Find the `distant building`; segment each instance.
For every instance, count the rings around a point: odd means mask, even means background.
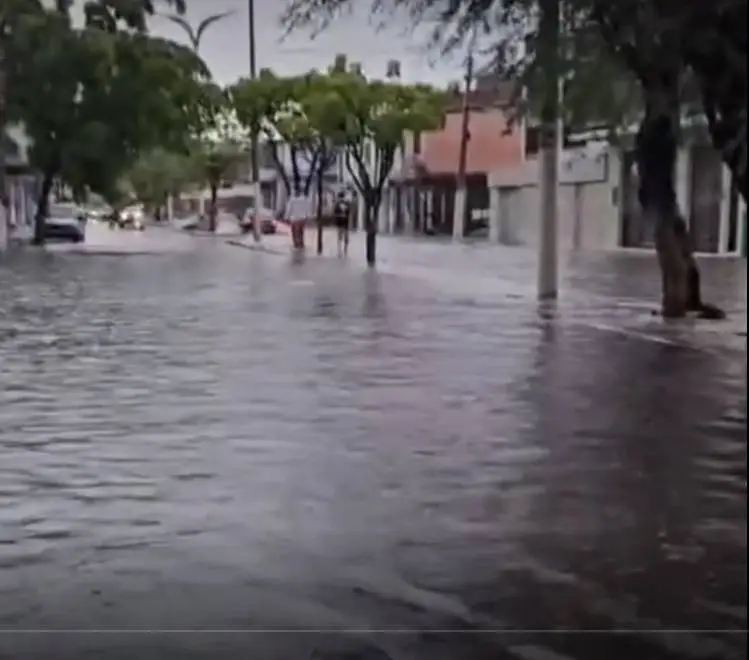
[[[30,146],[30,141],[22,125],[12,125],[7,127],[3,138],[3,146],[5,178],[5,187],[4,196],[7,201],[8,214],[7,218],[8,228],[8,234],[10,238],[16,237],[23,238],[30,234],[36,209],[36,202],[39,184],[39,176],[29,164],[28,153]]]

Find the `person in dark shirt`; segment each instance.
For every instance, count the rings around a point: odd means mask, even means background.
[[[339,256],[347,256],[349,241],[349,229],[351,210],[351,206],[344,192],[341,191],[337,194],[334,206],[334,219],[337,230],[337,244]]]

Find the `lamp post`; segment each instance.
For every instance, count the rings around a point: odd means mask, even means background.
[[[454,239],[462,239],[465,235],[468,211],[467,186],[467,167],[468,149],[470,138],[470,95],[474,74],[474,52],[476,45],[477,31],[475,28],[470,39],[465,72],[461,120],[461,134],[459,148],[458,168],[456,174],[456,183],[454,205],[453,230],[452,234]]]
[[[544,82],[543,89],[543,105],[541,111],[539,171],[540,177],[540,228],[538,246],[538,267],[537,276],[538,296],[539,300],[556,300],[558,296],[558,193],[560,146],[560,97],[559,54],[561,19],[561,0],[543,0],[540,5],[539,38],[542,50],[540,54],[542,58]]]
[[[252,228],[253,236],[256,242],[260,242],[260,232],[259,223],[257,218],[259,210],[261,206],[262,194],[262,188],[260,180],[259,165],[260,150],[259,147],[259,127],[255,121],[251,127],[250,139],[251,145],[251,177],[254,189],[255,209],[253,216]],[[249,59],[250,78],[254,80],[257,76],[256,52],[255,35],[255,11],[254,0],[248,0]]]
[[[0,252],[7,248],[9,228],[8,224],[9,220],[6,203],[6,174],[5,151],[5,139],[7,104],[7,84],[5,50],[6,16],[0,16]]]

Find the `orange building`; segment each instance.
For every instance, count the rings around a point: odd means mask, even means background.
[[[414,231],[432,230],[437,233],[451,233],[457,172],[459,167],[463,112],[463,92],[457,88],[448,104],[444,125],[440,130],[413,136],[408,145],[403,171],[395,179],[398,197],[395,230],[405,230],[407,223]],[[475,88],[468,93],[469,116],[466,170],[469,210],[485,210],[489,207],[487,180],[488,173],[504,167],[517,167],[525,161],[526,139],[524,121],[513,121],[512,104],[517,83],[498,80],[496,76],[481,76],[476,79]],[[475,228],[469,213],[468,234]]]

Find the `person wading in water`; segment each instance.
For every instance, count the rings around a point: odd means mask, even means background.
[[[349,241],[349,231],[351,211],[351,205],[347,199],[344,191],[339,191],[336,197],[334,208],[334,219],[337,230],[337,242],[338,256],[347,256]]]
[[[292,242],[294,249],[299,250],[303,250],[305,246],[304,237],[306,224],[312,216],[310,199],[305,194],[297,193],[290,198],[287,205],[286,212],[287,219],[290,223]]]

